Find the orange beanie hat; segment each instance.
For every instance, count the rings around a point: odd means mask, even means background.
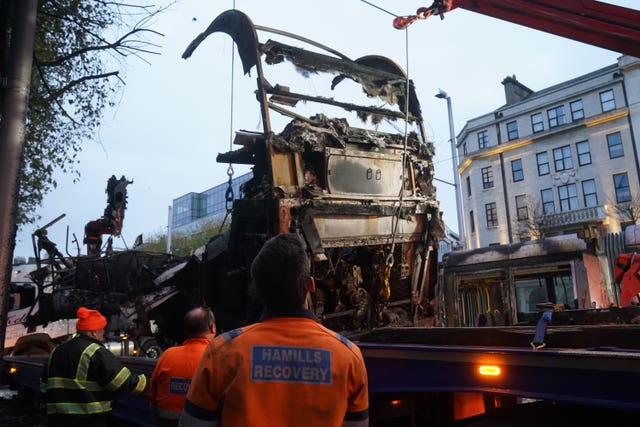
[[[107,320],[99,311],[95,310],[88,309],[84,307],[80,307],[77,311],[78,320],[76,325],[76,329],[80,331],[91,331],[103,329],[107,324]]]

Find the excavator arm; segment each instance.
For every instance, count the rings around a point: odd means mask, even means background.
[[[85,226],[85,233],[84,242],[87,246],[87,255],[100,255],[103,235],[120,236],[123,223],[127,200],[127,185],[133,183],[133,181],[128,181],[123,175],[119,180],[113,175],[108,181],[106,192],[108,196],[107,202],[107,206],[102,217],[96,220],[88,222]]]
[[[628,55],[640,57],[640,11],[594,0],[436,0],[431,6],[418,9],[415,15],[397,17],[394,21],[395,28],[403,28],[419,19],[425,19],[436,14],[443,18],[445,13],[458,8],[464,9],[525,26]]]

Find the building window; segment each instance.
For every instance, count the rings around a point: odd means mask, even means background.
[[[512,161],[511,162],[513,181],[515,182],[522,181],[524,178],[523,170],[522,161],[521,159],[517,159]]]
[[[189,193],[177,199],[173,199],[173,208],[172,227],[177,228],[195,221],[201,218],[214,216],[223,214],[226,210],[225,206],[226,202],[225,194],[228,189],[228,183],[220,184],[201,193]],[[250,172],[232,179],[232,185],[234,193],[241,196],[240,186],[252,178],[253,174]]]
[[[550,172],[548,153],[545,151],[546,152],[537,153],[536,155],[538,170],[539,175],[541,176],[549,174]]]
[[[570,103],[571,114],[573,122],[574,121],[579,120],[584,118],[584,113],[582,100],[580,99]]]
[[[485,210],[487,223],[487,227],[494,227],[498,225],[497,211],[496,202],[490,202],[492,203],[485,204]]]
[[[467,176],[466,179],[467,193],[468,197],[471,197],[472,193],[471,185],[470,180],[470,176]]]
[[[475,229],[475,223],[473,210],[472,209],[469,213],[470,225],[470,229],[473,234],[476,230]]]
[[[543,132],[544,128],[543,119],[542,113],[537,113],[532,115],[531,116],[531,120],[533,133]]]
[[[602,112],[605,112],[613,110],[616,108],[614,95],[613,90],[614,89],[610,89],[608,90],[600,93],[600,100],[601,104]]]
[[[616,202],[619,203],[627,202],[631,201],[631,195],[627,173],[613,174],[615,192],[616,194]]]
[[[578,158],[579,166],[587,165],[592,163],[590,151],[590,146],[588,141],[582,141],[577,143],[576,144],[576,149],[578,154]]]
[[[547,114],[549,123],[549,128],[557,127],[566,123],[565,116],[564,105],[562,105],[557,107],[547,110]]]
[[[478,145],[480,149],[484,148],[489,145],[488,131],[485,130],[477,133]]]
[[[481,169],[483,186],[484,189],[493,188],[494,186],[493,178],[492,167],[488,166],[490,167],[485,167]]]
[[[528,218],[527,196],[525,195],[519,195],[515,197],[517,217],[518,220],[527,220]]]
[[[624,152],[622,143],[621,132],[617,132],[612,134],[607,135],[607,139],[610,159],[612,159],[624,156]]]
[[[589,179],[591,180],[586,180],[582,181],[582,187],[585,207],[594,207],[598,205],[596,188],[594,179]]]
[[[467,155],[467,144],[465,141],[463,144],[463,154],[466,155]]]
[[[514,140],[519,138],[517,122],[515,121],[511,121],[513,122],[508,122],[506,125],[507,129],[508,139],[509,141]]]
[[[558,191],[561,211],[563,212],[572,210],[578,208],[578,200],[576,184],[575,183],[563,185],[558,187]]]
[[[543,208],[543,212],[545,215],[554,214],[555,212],[555,208],[552,189],[548,188],[549,189],[541,189],[541,195]]]
[[[573,168],[570,146],[569,145],[561,147],[553,149],[554,164],[556,172],[567,170]]]

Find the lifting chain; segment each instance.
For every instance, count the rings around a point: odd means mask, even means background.
[[[385,267],[383,275],[383,288],[381,291],[383,297],[386,303],[388,301],[391,295],[390,283],[389,282],[391,272],[394,262],[392,252],[386,257]]]
[[[232,164],[230,164],[227,170],[228,180],[228,185],[227,189],[225,193],[225,205],[226,211],[225,215],[219,229],[218,233],[221,233],[224,226],[229,215],[232,211],[233,203],[234,199],[233,182],[233,176],[234,172]]]
[[[401,16],[397,16],[393,21],[394,28],[399,29],[404,29],[416,21],[426,19],[434,15],[440,15],[440,19],[444,19],[444,13],[452,9],[452,0],[435,0],[431,6],[418,8],[415,15]]]
[[[230,164],[227,170],[228,180],[228,187],[225,193],[225,205],[227,213],[231,212],[234,198],[234,193],[232,184],[232,180],[234,172],[232,164]]]

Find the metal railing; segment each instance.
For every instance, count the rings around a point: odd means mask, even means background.
[[[565,227],[571,225],[577,225],[590,222],[603,221],[607,218],[608,214],[605,205],[590,207],[552,214],[541,215],[536,217],[535,221],[539,228],[544,229],[559,227]]]

